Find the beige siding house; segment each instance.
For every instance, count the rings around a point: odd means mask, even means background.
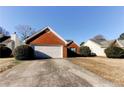
[[[123,49],[124,49],[124,40],[115,40],[113,44],[113,46],[119,47]]]
[[[91,40],[93,39],[88,40],[87,42],[85,42],[83,46],[88,46],[94,54],[95,52],[97,56],[106,56],[106,54],[104,52],[105,49],[111,45],[114,41],[114,40],[109,41],[105,40]]]

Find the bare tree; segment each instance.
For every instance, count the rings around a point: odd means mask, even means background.
[[[10,38],[10,36],[9,32],[2,27],[0,27],[0,43],[9,38]]]
[[[93,39],[94,40],[107,40],[103,37],[105,36],[100,35],[96,35]]]
[[[10,36],[9,32],[2,27],[0,25],[0,37],[9,36]]]
[[[124,33],[122,33],[119,37],[118,39],[120,40],[124,40]]]
[[[31,36],[32,34],[36,33],[35,28],[34,30],[31,26],[27,25],[19,25],[17,26],[16,27],[17,33],[18,33],[21,39],[21,40],[25,40],[26,38]]]

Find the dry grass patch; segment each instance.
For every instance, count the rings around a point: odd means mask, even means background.
[[[112,81],[112,82],[120,85],[124,85],[124,60],[119,59],[115,60],[117,59],[113,59],[103,58],[96,57],[92,58],[82,58],[68,59],[70,60],[75,64],[79,65],[79,66],[83,67],[88,70],[108,80]]]
[[[16,60],[13,58],[0,58],[0,73],[7,70],[8,69],[9,69],[20,63],[20,62]]]

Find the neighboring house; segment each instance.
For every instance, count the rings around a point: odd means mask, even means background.
[[[97,56],[106,56],[106,53],[105,55],[104,50],[113,44],[114,41],[115,43],[115,40],[108,41],[106,40],[95,40],[91,39],[89,40],[86,42],[85,42],[83,46],[88,46],[94,54],[95,52]]]
[[[113,44],[113,46],[119,47],[124,49],[124,40],[115,40]]]
[[[69,57],[73,57],[77,55],[77,57],[79,53],[80,55],[80,47],[77,43],[72,40],[66,40],[67,42],[67,53],[68,51],[67,56]]]
[[[53,30],[49,27],[47,27],[43,29],[31,36],[24,41],[25,43],[30,45],[34,48],[36,52],[35,53],[37,58],[61,58],[66,57],[68,56],[67,49],[69,48],[73,51],[77,52],[77,53],[79,52],[79,48],[77,44],[74,42],[68,42],[65,40],[60,36]]]
[[[14,48],[23,44],[16,33],[15,31],[11,36],[11,40],[14,41]]]
[[[20,45],[21,45],[21,43],[17,35],[16,34],[15,32],[14,34],[13,34],[10,36],[2,36],[0,39],[0,44],[3,44],[10,48],[12,50],[16,47]]]

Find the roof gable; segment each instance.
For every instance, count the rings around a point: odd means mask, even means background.
[[[60,39],[58,40],[60,40],[66,44],[68,43],[59,35],[52,29],[50,27],[46,27],[44,28],[35,34],[25,40],[26,43],[31,42],[33,39],[35,37],[39,35],[40,37],[40,34],[45,33],[46,33],[46,29],[47,30],[51,32],[58,38]],[[35,39],[36,39],[37,38],[35,38]]]
[[[112,45],[113,44],[115,40],[108,40],[110,41],[104,40],[99,40],[95,41],[91,39],[89,40],[95,43],[101,47],[104,48],[106,48]]]
[[[71,44],[72,43],[74,42],[71,40],[65,40],[67,41],[67,45]]]
[[[10,39],[10,36],[4,36],[0,38],[0,43],[4,42],[5,40]]]
[[[77,43],[72,40],[65,40],[68,42],[67,46],[69,46],[73,44],[74,44],[79,47],[80,47]]]
[[[116,41],[120,47],[124,47],[124,40],[116,40]]]
[[[107,40],[97,39],[90,39],[90,41],[92,41],[100,45],[102,44],[100,43],[106,41]]]

